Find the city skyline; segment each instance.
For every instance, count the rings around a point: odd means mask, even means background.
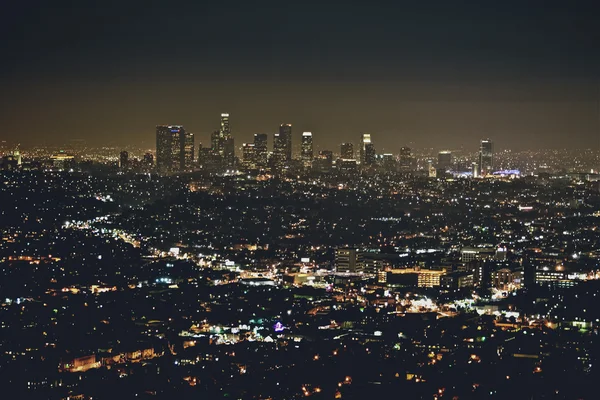
[[[310,399],[504,400],[597,399],[600,368],[600,172],[600,2],[529,1],[471,2],[439,0],[403,2],[305,0],[204,2],[28,0],[0,6],[0,122],[0,384],[10,398],[39,400],[188,399],[293,400]]]

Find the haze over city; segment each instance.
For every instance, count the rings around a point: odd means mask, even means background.
[[[450,148],[485,137],[495,137],[498,148],[524,149],[547,148],[599,148],[600,140],[598,5],[593,2],[501,2],[492,6],[470,2],[378,3],[366,5],[360,2],[247,2],[180,4],[150,1],[83,3],[36,1],[3,5],[0,117],[6,130],[1,139],[16,140],[24,144],[61,144],[72,139],[83,139],[94,145],[110,143],[121,145],[153,144],[154,125],[168,123],[183,124],[205,144],[217,123],[214,116],[224,111],[233,114],[232,129],[240,143],[250,140],[254,133],[274,133],[280,123],[292,123],[300,131],[314,131],[316,148],[326,149],[367,131],[377,135],[380,149],[391,152],[406,144],[418,147]]]

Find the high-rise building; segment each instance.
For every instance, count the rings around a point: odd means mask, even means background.
[[[354,248],[338,248],[335,252],[335,264],[336,272],[359,272],[360,268],[359,255],[360,254],[358,250]]]
[[[193,169],[194,157],[194,148],[195,150],[194,133],[187,133],[187,131],[184,135],[182,156],[184,157],[182,161],[183,165],[182,169],[189,170]]]
[[[371,141],[371,135],[367,133],[366,133],[361,134],[359,153],[360,151],[360,160],[359,160],[361,164],[366,164],[367,152],[367,146],[372,144]]]
[[[279,172],[283,169],[286,164],[286,145],[285,138],[279,133],[275,133],[273,139],[273,155],[271,160],[272,162],[272,167]]]
[[[127,169],[129,166],[129,153],[126,151],[121,151],[119,157],[119,168],[122,169]]]
[[[333,159],[333,151],[324,150],[319,152],[318,156],[315,159],[313,165],[313,169],[321,173],[329,173],[332,171]]]
[[[233,137],[229,136],[231,137],[225,138],[223,145],[223,150],[224,154],[223,159],[226,167],[234,167],[235,165],[235,150],[234,141]]]
[[[311,132],[305,132],[302,134],[301,149],[301,159],[304,167],[308,169],[311,165],[313,160],[313,138]]]
[[[185,168],[185,157],[184,149],[186,138],[184,127],[179,125],[160,125],[156,127],[156,163],[158,171],[162,173],[176,172]]]
[[[341,146],[341,158],[344,159],[353,159],[355,158],[353,144],[348,142],[349,143],[342,143]]]
[[[268,151],[267,134],[254,134],[254,143],[255,161],[257,166],[263,168],[267,165],[268,159]]]
[[[244,143],[242,146],[242,165],[244,169],[248,170],[256,168],[256,148],[254,143]]]
[[[292,124],[281,124],[279,129],[280,139],[284,148],[284,162],[289,163],[292,159]]]
[[[479,160],[479,171],[480,175],[485,175],[489,174],[493,172],[494,164],[493,142],[489,139],[484,139],[480,141]]]
[[[234,141],[233,137],[231,133],[230,122],[229,120],[230,116],[228,113],[221,113],[221,125],[219,133],[219,136],[222,142],[222,155],[224,163],[226,167],[233,167],[235,164],[235,150]]]
[[[367,166],[373,166],[376,162],[376,153],[375,148],[373,143],[367,143],[366,145],[365,143],[365,148],[364,165]]]
[[[395,158],[392,154],[386,153],[381,156],[382,166],[386,172],[395,172],[397,169],[397,163]]]
[[[400,149],[399,160],[399,168],[401,172],[406,172],[414,170],[414,157],[413,159],[411,148],[407,147],[403,147]]]
[[[229,120],[229,114],[227,113],[222,113],[221,116],[220,127],[220,131],[221,135],[225,137],[231,135],[231,132]]]
[[[449,151],[440,151],[438,154],[438,163],[437,168],[440,170],[444,172],[452,168],[452,153]]]
[[[222,156],[223,152],[223,141],[220,135],[220,131],[218,130],[211,133],[211,151],[215,154],[221,156]]]

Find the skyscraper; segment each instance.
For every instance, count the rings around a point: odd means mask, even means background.
[[[385,171],[390,172],[395,172],[397,169],[397,163],[395,158],[392,154],[386,153],[388,154],[383,154],[381,157],[381,164]]]
[[[268,159],[268,142],[267,144],[268,139],[267,134],[254,134],[254,143],[255,161],[257,166],[263,168],[267,165]]]
[[[311,166],[313,158],[313,138],[311,132],[305,132],[302,134],[301,151],[301,158],[304,168],[308,168]]]
[[[438,169],[443,171],[444,172],[448,170],[452,167],[452,155],[451,151],[440,151],[438,154],[438,163],[437,167]]]
[[[119,168],[123,170],[128,168],[129,166],[129,155],[127,151],[121,151],[119,157]]]
[[[401,172],[406,172],[414,170],[414,157],[413,159],[411,148],[407,147],[403,147],[400,149],[399,160],[399,167]]]
[[[232,136],[230,127],[229,118],[230,117],[228,113],[221,113],[221,127],[219,133],[219,135],[222,141],[222,155],[225,166],[229,167],[233,167],[235,164],[235,149],[233,136]]]
[[[218,130],[211,133],[211,151],[212,151],[214,155],[222,156],[223,152],[223,142],[220,135],[220,131]]]
[[[479,171],[480,175],[485,175],[489,174],[493,172],[494,165],[493,142],[489,139],[484,139],[480,141],[479,162]]]
[[[164,173],[175,172],[184,169],[185,163],[185,156],[184,150],[186,138],[184,127],[179,125],[158,125],[156,128],[156,162],[158,173]]]
[[[244,143],[242,146],[242,165],[246,170],[255,169],[256,167],[256,147],[254,143]]]
[[[332,171],[333,157],[333,152],[326,150],[322,150],[314,160],[313,169],[321,173],[329,173]]]
[[[367,145],[371,144],[371,135],[367,133],[363,133],[362,135],[361,133],[360,146],[360,150],[359,148],[360,156],[360,160],[361,164],[365,164],[366,162],[366,151]]]
[[[341,158],[344,159],[354,159],[354,153],[353,144],[351,143],[342,143],[341,146]]]
[[[220,132],[223,137],[231,135],[231,131],[229,121],[229,114],[227,113],[222,113],[221,115],[220,128]]]
[[[286,144],[284,139],[280,133],[275,133],[273,139],[273,148],[272,167],[276,170],[281,171],[286,163]]]
[[[284,157],[284,162],[289,163],[292,159],[292,124],[281,124],[279,130],[280,139],[282,143],[284,152],[283,151]]]
[[[187,133],[187,131],[184,135],[182,155],[183,157],[182,164],[183,164],[181,169],[190,170],[193,168],[194,158],[194,148],[195,150],[194,133]]]

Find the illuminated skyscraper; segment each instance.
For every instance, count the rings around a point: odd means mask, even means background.
[[[301,159],[304,166],[306,168],[310,167],[312,163],[313,157],[313,138],[311,132],[305,132],[302,134],[301,151]]]
[[[128,168],[129,166],[129,155],[127,151],[121,151],[119,157],[119,168],[123,170]]]
[[[212,132],[211,137],[211,151],[216,155],[222,156],[223,152],[223,142],[220,135],[220,131],[216,131]]]
[[[184,149],[186,136],[184,127],[179,125],[160,125],[156,127],[156,162],[158,173],[166,173],[175,172],[184,169],[185,163]]]
[[[367,150],[367,146],[372,144],[371,141],[371,135],[367,133],[365,133],[361,134],[359,153],[360,151],[360,160],[361,164],[366,164]]]
[[[386,153],[388,154],[383,154],[381,157],[381,164],[385,171],[390,172],[395,172],[397,169],[397,162],[393,154]]]
[[[489,139],[484,139],[480,141],[479,162],[479,171],[480,175],[485,175],[489,174],[493,172],[494,165],[493,142]]]
[[[333,155],[332,151],[324,150],[319,152],[318,156],[314,158],[313,169],[321,173],[329,173],[332,171],[333,159]]]
[[[341,146],[341,158],[344,159],[354,159],[354,151],[353,144],[351,143],[342,143]]]
[[[222,113],[221,115],[220,130],[220,134],[225,137],[231,135],[231,131],[229,121],[229,114],[227,113]]]
[[[235,163],[235,151],[234,140],[231,132],[229,120],[230,117],[228,113],[221,113],[221,125],[219,133],[220,138],[222,142],[222,155],[225,166],[229,167],[233,167]]]
[[[440,151],[438,154],[438,163],[437,167],[438,169],[443,171],[444,172],[452,168],[452,153],[449,151]]]
[[[193,168],[194,158],[194,148],[195,150],[194,133],[187,133],[187,131],[184,135],[182,155],[183,159],[182,161],[183,165],[181,169],[189,170]]]
[[[256,147],[254,143],[244,143],[242,146],[242,166],[248,170],[256,168]]]
[[[275,133],[273,139],[273,155],[271,160],[272,166],[275,170],[280,171],[282,170],[286,163],[286,146],[284,138],[282,137],[280,133]]]
[[[281,124],[279,130],[280,140],[283,146],[284,162],[289,163],[292,159],[292,124]]]
[[[399,160],[399,167],[401,172],[406,172],[411,171],[415,169],[414,160],[412,153],[411,148],[407,147],[403,147],[400,149]]]
[[[255,159],[257,166],[262,167],[266,167],[268,160],[268,144],[267,142],[268,138],[267,134],[254,134],[254,145]]]

